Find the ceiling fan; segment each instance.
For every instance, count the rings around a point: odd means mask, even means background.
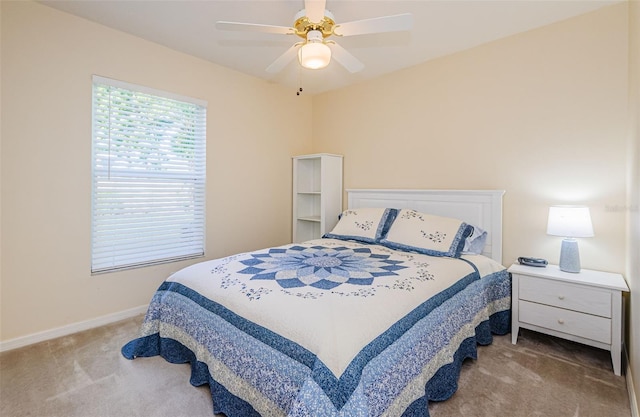
[[[327,38],[334,36],[340,37],[399,31],[407,31],[412,28],[413,18],[410,13],[386,16],[336,24],[333,14],[325,9],[326,0],[304,0],[305,8],[295,15],[292,27],[223,21],[218,21],[215,25],[218,30],[241,31],[249,31],[275,34],[296,35],[304,40],[295,43],[271,64],[265,70],[270,73],[278,73],[297,55],[300,63],[304,68],[317,69],[327,67],[332,57],[351,73],[359,72],[364,68],[364,64],[337,43]]]

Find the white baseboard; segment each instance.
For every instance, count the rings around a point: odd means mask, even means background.
[[[40,342],[64,336],[82,331],[87,330],[109,324],[139,315],[144,313],[148,310],[148,305],[144,305],[138,307],[84,321],[79,322],[32,334],[0,342],[0,352],[6,351],[26,346]]]
[[[635,389],[633,381],[633,377],[630,365],[629,364],[628,356],[626,354],[626,350],[625,348],[626,364],[627,362],[626,373],[626,380],[632,417],[640,417],[638,406],[637,398],[635,394]]]

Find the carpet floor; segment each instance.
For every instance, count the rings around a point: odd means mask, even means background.
[[[189,384],[190,366],[170,364],[158,357],[127,360],[120,355],[120,347],[137,336],[142,316],[121,322],[14,350],[0,353],[0,416],[5,417],[212,417],[212,405],[208,387],[194,387]],[[609,352],[522,329],[517,345],[511,345],[510,335],[495,337],[492,345],[479,348],[478,360],[465,360],[459,380],[459,389],[449,400],[429,404],[431,417],[492,417],[497,416],[520,417],[540,416],[561,417],[631,417],[625,377],[613,375]]]

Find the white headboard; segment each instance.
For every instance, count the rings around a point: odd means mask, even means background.
[[[456,218],[487,231],[487,239],[483,254],[502,264],[502,200],[505,190],[401,190],[379,189],[348,189],[348,208],[379,207],[398,208],[396,209],[409,208],[422,212],[436,215]]]

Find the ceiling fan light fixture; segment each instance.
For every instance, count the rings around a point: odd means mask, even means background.
[[[304,68],[313,69],[320,69],[326,67],[329,63],[331,59],[331,50],[323,41],[323,37],[321,32],[312,29],[307,35],[307,43],[301,46],[298,52],[298,58],[299,62]]]
[[[311,69],[320,69],[326,67],[329,63],[331,59],[331,51],[329,47],[322,43],[309,43],[304,45],[299,49],[298,54],[299,62],[304,68]]]

